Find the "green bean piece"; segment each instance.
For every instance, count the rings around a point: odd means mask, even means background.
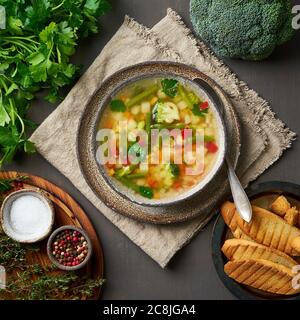
[[[189,107],[187,108],[193,109],[193,104],[190,100],[184,88],[182,87],[184,86],[179,85],[178,88],[178,92],[179,94],[187,105]]]
[[[130,179],[136,179],[145,178],[147,175],[147,173],[143,172],[144,173],[140,172],[142,173],[130,174],[125,178]]]
[[[126,178],[122,177],[118,177],[118,179],[122,184],[138,193],[142,196],[147,198],[152,199],[154,195],[153,192],[152,188],[143,186],[139,186],[133,182]]]
[[[148,97],[153,94],[157,92],[158,88],[158,85],[153,85],[155,86],[152,86],[148,89],[137,95],[131,98],[127,101],[126,101],[125,105],[129,108],[141,102]]]
[[[187,128],[187,125],[182,123],[177,123],[179,124],[155,124],[151,125],[151,129],[183,129]]]

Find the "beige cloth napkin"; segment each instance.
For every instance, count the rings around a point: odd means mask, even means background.
[[[177,14],[169,9],[166,17],[150,30],[127,17],[121,27],[70,92],[66,98],[58,107],[41,125],[34,133],[31,139],[36,145],[38,150],[46,159],[66,176],[106,217],[161,266],[165,267],[174,254],[192,239],[191,238],[205,225],[213,213],[207,218],[200,217],[192,221],[177,225],[161,226],[145,224],[137,222],[116,213],[104,205],[96,196],[86,183],[81,173],[76,155],[76,131],[78,127],[80,117],[90,98],[100,86],[104,79],[121,68],[144,61],[155,60],[168,60],[191,64],[214,79],[227,93],[232,101],[241,121],[242,131],[242,149],[238,169],[245,186],[253,180],[281,156],[283,150],[290,146],[294,135],[281,121],[275,118],[266,101],[262,99],[244,83],[239,80],[202,42],[196,40]]]

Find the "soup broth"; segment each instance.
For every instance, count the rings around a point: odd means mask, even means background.
[[[99,125],[99,129],[111,129],[114,134],[115,140],[114,144],[107,143],[107,154],[109,151],[116,160],[115,164],[110,162],[104,164],[107,174],[138,194],[144,197],[152,199],[162,199],[174,197],[186,192],[198,184],[209,173],[216,161],[218,153],[218,133],[216,119],[209,102],[203,97],[188,83],[174,79],[155,78],[138,81],[123,88],[114,96],[102,115]],[[185,139],[189,139],[193,152],[199,157],[199,150],[196,154],[196,132],[202,132],[202,150],[203,154],[202,169],[198,174],[187,174],[187,170],[199,166],[199,163],[191,163],[187,161],[189,154],[185,154],[181,163],[174,162],[174,149],[185,152],[184,147]],[[177,134],[170,141],[170,157],[169,162],[152,163],[151,159],[155,151],[160,161],[162,157],[165,146],[160,138],[155,145],[151,144],[151,133],[153,129],[170,131],[176,129]],[[126,161],[120,162],[121,145],[120,141],[122,128],[126,122],[128,134],[126,139],[128,155]],[[139,161],[131,163],[130,154],[139,155]],[[137,136],[138,130],[145,130],[144,139]],[[145,139],[147,143],[147,148],[141,149]],[[186,133],[188,128],[192,131],[190,137]],[[105,141],[98,141],[101,146]]]

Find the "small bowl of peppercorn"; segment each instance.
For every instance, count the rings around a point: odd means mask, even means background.
[[[90,259],[92,254],[92,246],[90,238],[84,230],[71,225],[63,226],[55,230],[50,236],[48,240],[47,246],[47,250],[48,256],[52,263],[60,269],[67,271],[74,271],[80,269],[86,265]]]

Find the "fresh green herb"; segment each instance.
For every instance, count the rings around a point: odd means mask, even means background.
[[[171,172],[174,177],[178,177],[180,174],[180,169],[178,165],[176,164],[171,164],[173,163],[169,164],[169,167]]]
[[[0,29],[0,166],[12,160],[18,151],[29,153],[35,152],[34,145],[28,141],[29,130],[35,126],[27,117],[27,113],[30,103],[41,89],[47,89],[48,93],[45,98],[49,103],[54,103],[61,99],[60,89],[64,86],[71,84],[78,73],[79,67],[70,63],[70,56],[74,54],[77,43],[80,38],[85,37],[92,33],[98,32],[98,23],[97,18],[109,10],[110,6],[108,0],[21,0],[14,1],[8,0],[0,0],[0,5],[4,7],[6,11],[7,29]]]
[[[6,268],[6,272],[14,268],[22,268],[26,259],[26,249],[19,243],[11,239],[3,234],[0,234],[0,265],[4,266]]]
[[[201,110],[198,104],[194,104],[192,111],[194,115],[201,117],[206,117],[204,116],[208,113],[208,109]]]
[[[113,100],[112,102],[111,100],[110,109],[114,112],[125,112],[126,110],[126,106],[122,100]]]
[[[13,187],[13,183],[16,183],[24,181],[28,179],[28,177],[24,176],[18,176],[18,177],[10,179],[0,179],[0,192],[5,192],[11,190]]]
[[[165,79],[161,81],[162,89],[163,92],[168,96],[172,98],[173,98],[177,95],[178,91],[178,81],[174,79]]]
[[[74,272],[62,273],[57,273],[57,268],[54,266],[43,266],[35,264],[29,264],[26,257],[29,252],[38,250],[34,247],[23,245],[14,241],[5,235],[0,233],[0,265],[6,268],[7,276],[7,285],[5,290],[0,290],[0,299],[44,300],[45,299],[78,299],[92,297],[95,289],[100,287],[104,284],[104,279],[91,279],[84,275],[78,274]]]

